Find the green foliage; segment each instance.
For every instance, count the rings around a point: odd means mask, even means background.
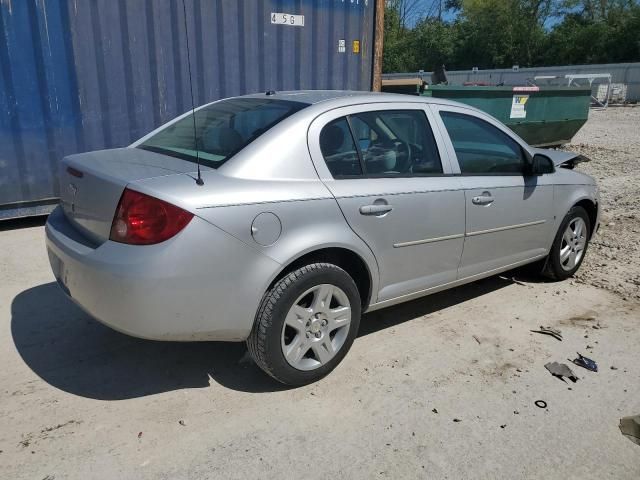
[[[384,72],[430,70],[444,63],[448,69],[466,69],[476,66],[482,68],[507,68],[513,65],[532,66],[640,61],[640,5],[638,0],[445,0],[442,4],[445,10],[458,12],[454,21],[444,21],[438,16],[421,18],[410,28],[406,19],[408,5],[414,7],[415,3],[399,0],[388,1],[385,13],[385,35],[383,68]]]
[[[588,13],[573,13],[566,15],[562,23],[558,24],[548,35],[545,40],[545,49],[556,64],[581,64],[638,61],[640,57],[640,6],[636,4],[625,8],[619,5],[615,8],[595,11],[584,10]]]

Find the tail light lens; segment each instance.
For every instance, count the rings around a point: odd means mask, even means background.
[[[119,202],[113,221],[110,234],[110,240],[127,244],[144,245],[156,244],[164,241],[174,236],[183,229],[193,219],[193,214],[166,202],[133,190],[125,189]]]

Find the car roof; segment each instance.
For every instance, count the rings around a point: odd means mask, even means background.
[[[416,95],[359,91],[335,90],[300,90],[298,91],[286,91],[278,92],[272,91],[247,95],[243,96],[245,98],[268,98],[300,102],[310,105],[318,104],[324,102],[338,103],[342,100],[346,106],[354,103],[387,102],[435,103],[440,104],[461,105],[460,103],[448,100]]]

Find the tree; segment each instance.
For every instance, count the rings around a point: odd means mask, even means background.
[[[415,63],[412,68],[415,70],[424,69],[431,70],[444,64],[451,64],[454,58],[455,34],[453,31],[453,25],[441,21],[437,18],[428,18],[419,22],[414,29],[411,47],[414,53]]]
[[[397,24],[398,31],[406,29],[416,21],[423,15],[423,2],[420,0],[387,0],[386,5],[385,18],[386,16],[386,11],[389,10],[395,12],[395,20]]]
[[[463,0],[459,23],[463,32],[458,41],[458,62],[486,68],[495,67],[506,67],[515,64],[529,67],[537,61],[544,34],[544,24],[552,13],[556,10],[557,4],[556,0]]]
[[[578,11],[566,14],[561,22],[552,29],[545,40],[547,56],[542,60],[541,64],[581,64],[635,61],[640,60],[640,5],[634,2],[610,2],[594,11],[591,2],[585,2]]]
[[[425,0],[420,4],[412,0],[390,0],[386,2],[385,25],[385,42],[383,68],[385,72],[429,70],[444,63],[450,69],[461,69],[476,66],[483,68],[502,68],[514,65],[530,66],[640,61],[640,4],[637,0]],[[456,12],[454,21],[444,21],[442,11]]]

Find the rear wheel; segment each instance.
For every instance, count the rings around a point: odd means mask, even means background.
[[[354,281],[344,270],[332,264],[316,263],[295,270],[277,282],[263,297],[253,329],[247,342],[249,351],[259,367],[280,382],[291,385],[304,385],[318,380],[333,370],[344,357],[353,343],[358,330],[361,311],[359,293]]]
[[[578,270],[584,259],[588,246],[588,241],[590,237],[591,226],[587,212],[582,207],[576,206],[571,209],[565,217],[557,233],[544,269],[543,274],[548,277],[557,280],[563,280],[571,276]]]

